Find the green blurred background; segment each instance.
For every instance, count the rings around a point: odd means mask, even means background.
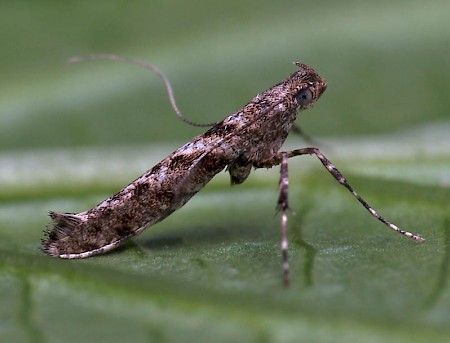
[[[1,1],[0,10],[0,342],[135,341],[210,341],[401,342],[444,341],[450,334],[449,262],[450,106],[450,2],[446,0],[342,1],[152,1]],[[110,61],[65,65],[68,57],[96,53],[114,53],[150,61],[162,69],[172,82],[179,106],[189,119],[199,122],[219,121],[241,107],[255,95],[282,80],[295,70],[292,61],[307,63],[328,81],[328,89],[314,109],[301,114],[298,124],[322,143],[324,150],[363,195],[393,221],[425,236],[428,241],[420,246],[390,232],[374,220],[311,159],[298,159],[291,163],[291,255],[293,286],[288,290],[282,289],[279,250],[279,218],[273,216],[277,193],[277,170],[255,172],[244,186],[229,188],[226,175],[221,175],[184,208],[116,253],[81,261],[62,261],[43,256],[38,249],[49,210],[81,211],[103,200],[202,130],[182,123],[174,116],[159,78],[135,66]],[[299,138],[291,137],[287,147],[306,145]]]

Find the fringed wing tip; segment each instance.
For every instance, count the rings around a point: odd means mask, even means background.
[[[58,257],[65,252],[60,251],[60,247],[65,240],[69,237],[70,232],[71,232],[81,224],[81,220],[76,214],[70,213],[61,213],[50,211],[49,214],[53,222],[44,231],[45,238],[40,242],[42,243],[41,250],[44,253],[48,255]]]

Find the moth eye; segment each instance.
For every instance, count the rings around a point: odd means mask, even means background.
[[[313,99],[313,95],[311,91],[308,89],[303,89],[295,96],[298,106],[303,107],[304,107],[310,104]]]

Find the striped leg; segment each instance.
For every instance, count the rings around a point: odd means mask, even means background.
[[[278,201],[278,207],[282,212],[282,240],[281,244],[283,263],[283,278],[285,286],[289,285],[288,243],[287,236],[287,213],[289,209],[288,200],[288,159],[292,157],[303,155],[315,155],[321,162],[332,176],[342,185],[351,192],[354,197],[367,209],[369,213],[391,229],[397,232],[420,242],[426,241],[422,237],[403,230],[380,215],[350,186],[345,178],[340,172],[321,152],[318,148],[310,147],[283,152],[279,152],[270,159],[263,162],[254,164],[254,168],[269,168],[281,164],[281,172],[279,185],[280,187],[280,193]]]
[[[391,229],[397,232],[413,239],[419,242],[426,241],[422,237],[403,230],[394,224],[390,222],[377,213],[348,183],[344,177],[334,165],[322,154],[318,148],[310,147],[284,152],[279,152],[270,160],[265,162],[260,165],[256,165],[256,167],[270,167],[282,163],[286,157],[290,158],[295,156],[306,155],[315,155],[321,162],[332,176],[342,185],[351,192],[356,199],[367,209],[369,213]]]
[[[288,156],[292,157],[305,154],[315,155],[335,179],[342,185],[349,190],[358,201],[367,209],[369,213],[387,226],[391,229],[397,232],[413,239],[420,242],[425,241],[422,237],[413,234],[407,231],[402,230],[397,226],[384,218],[380,215],[349,185],[347,181],[344,177],[334,165],[321,153],[319,149],[310,147],[310,148],[299,149],[288,152]]]
[[[289,208],[288,199],[288,158],[289,158],[287,153],[282,153],[281,158],[282,156],[279,185],[280,189],[280,194],[278,200],[278,208],[281,209],[282,215],[281,221],[282,235],[281,244],[283,267],[283,277],[284,285],[287,286],[289,285],[289,273],[288,250],[287,225],[288,219],[288,213]]]

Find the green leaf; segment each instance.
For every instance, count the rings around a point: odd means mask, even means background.
[[[422,235],[428,240],[421,245],[390,231],[374,219],[312,158],[293,159],[290,170],[290,199],[293,212],[290,216],[290,254],[292,285],[288,290],[282,286],[279,241],[279,218],[273,216],[277,193],[277,171],[257,170],[246,184],[230,188],[225,173],[219,176],[183,208],[124,247],[108,254],[84,260],[61,260],[45,256],[37,249],[47,220],[46,210],[81,210],[91,206],[113,192],[119,183],[126,184],[118,175],[109,175],[111,190],[90,182],[103,172],[109,156],[104,149],[78,151],[71,165],[57,165],[60,155],[39,154],[18,156],[10,161],[23,166],[34,162],[34,169],[20,176],[36,187],[33,194],[3,199],[0,209],[0,289],[2,337],[40,341],[108,340],[114,342],[126,337],[136,342],[149,340],[222,341],[295,341],[298,336],[311,341],[375,341],[379,338],[395,342],[443,341],[448,332],[450,300],[448,296],[448,268],[450,252],[448,205],[450,198],[446,181],[433,165],[450,168],[449,156],[431,156],[419,162],[431,166],[427,175],[411,175],[405,182],[400,171],[407,173],[415,159],[400,155],[396,159],[394,141],[403,139],[398,134],[379,140],[335,141],[337,164],[360,193],[384,215],[399,225]],[[54,184],[38,186],[50,165],[55,176],[69,168],[66,180],[55,178]],[[367,156],[364,145],[381,152],[385,144],[391,144],[390,157]],[[143,157],[135,151],[123,149],[118,155],[128,155],[129,165],[141,165]],[[427,150],[427,143],[417,140],[407,143],[405,152],[419,145]],[[445,145],[450,143],[436,128],[433,136]],[[9,185],[11,194],[25,186],[18,181]],[[365,165],[371,165],[379,177],[365,175]],[[76,177],[77,172],[85,169],[95,174]],[[48,194],[47,186],[53,189],[54,195]],[[75,156],[69,149],[66,156]]]
[[[26,1],[1,4],[0,16],[2,51],[0,109],[0,342],[167,342],[447,342],[450,334],[449,262],[450,258],[450,124],[448,120],[450,74],[449,1],[392,1],[370,2],[340,1],[302,2],[270,1],[130,2],[116,1],[67,3]],[[171,110],[159,79],[134,66],[98,62],[63,67],[64,60],[73,55],[102,52],[125,54],[151,61],[167,73],[174,86],[180,107],[190,119],[203,123],[221,119],[295,70],[290,61],[299,60],[317,69],[330,85],[315,108],[300,114],[299,123],[308,133],[316,134],[323,150],[359,193],[385,217],[407,230],[427,238],[422,245],[391,231],[372,217],[350,194],[334,180],[314,157],[301,157],[290,160],[289,252],[292,284],[287,290],[281,283],[280,218],[275,209],[278,190],[278,169],[254,171],[245,184],[230,188],[227,174],[221,173],[183,208],[116,251],[84,260],[60,260],[43,255],[39,249],[50,210],[75,212],[88,209],[118,190],[201,131],[178,122]],[[305,146],[295,135],[286,143],[286,149]]]

